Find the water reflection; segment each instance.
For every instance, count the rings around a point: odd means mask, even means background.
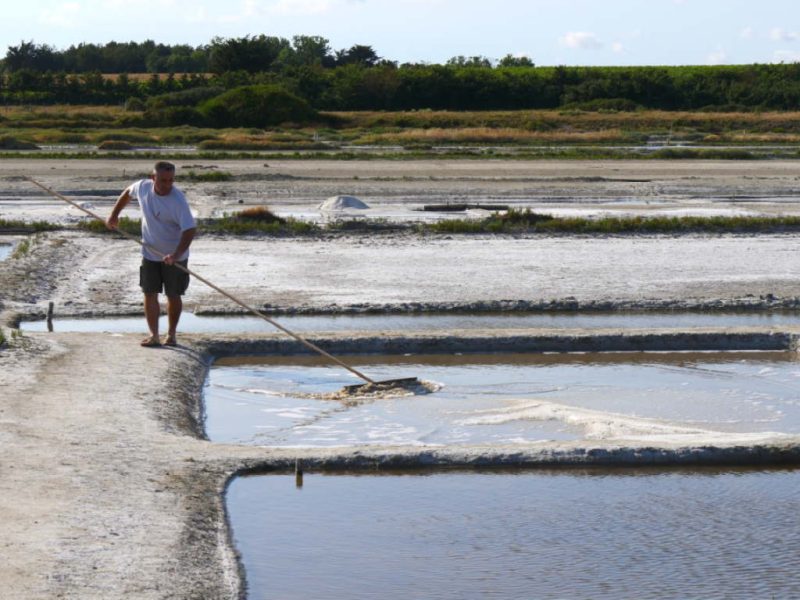
[[[799,471],[754,471],[702,472],[663,471],[659,473],[579,475],[572,473],[445,473],[404,476],[306,475],[304,488],[297,490],[290,476],[257,476],[235,479],[226,495],[233,534],[245,568],[250,598],[351,600],[370,599],[564,599],[800,598],[800,579],[795,574],[800,532],[795,520],[800,508]]]

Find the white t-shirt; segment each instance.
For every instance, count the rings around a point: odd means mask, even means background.
[[[148,178],[133,183],[129,188],[130,195],[138,201],[142,216],[142,239],[145,244],[151,246],[165,255],[173,253],[177,247],[183,231],[196,227],[195,219],[192,215],[187,201],[183,193],[177,188],[173,186],[169,194],[163,196],[156,193],[154,187],[154,182]],[[149,260],[161,261],[162,257],[155,254],[143,246],[142,251],[143,256]],[[181,256],[175,260],[186,260],[190,254],[188,250]]]

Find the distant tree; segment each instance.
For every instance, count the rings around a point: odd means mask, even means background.
[[[371,46],[355,45],[348,49],[336,50],[336,64],[340,66],[343,65],[355,64],[369,67],[378,64],[381,59],[375,52]]]
[[[475,56],[467,57],[460,55],[450,58],[447,62],[447,66],[470,67],[481,67],[492,68],[492,60],[483,56]]]
[[[90,44],[80,43],[75,50],[75,59],[74,72],[82,73],[92,71],[108,72],[109,70],[105,62],[101,47],[95,44]]]
[[[283,50],[280,57],[280,61],[283,65],[291,67],[318,65],[326,68],[330,68],[336,66],[336,58],[332,55],[328,39],[318,36],[301,36],[293,36],[291,47]]]
[[[498,62],[498,66],[503,67],[533,67],[535,66],[533,62],[529,57],[525,56],[515,56],[508,54]]]
[[[37,70],[37,71],[58,70],[60,66],[59,58],[54,49],[46,44],[37,45],[32,40],[28,42],[22,40],[18,46],[8,46],[4,62],[5,69],[11,72],[24,69]]]
[[[260,35],[256,37],[246,36],[242,38],[225,39],[218,37],[213,39],[209,48],[208,68],[211,72],[220,74],[230,71],[242,70],[251,73],[270,70],[275,62],[284,51],[290,48],[289,41],[283,38]]]
[[[194,48],[188,45],[179,45],[170,47],[170,53],[162,63],[162,72],[184,73],[197,72],[205,72],[208,65],[208,51],[203,47]]]

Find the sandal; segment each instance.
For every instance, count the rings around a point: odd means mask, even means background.
[[[176,336],[169,336],[169,335],[164,338],[163,345],[171,347],[173,347],[177,346]]]
[[[141,341],[140,344],[143,347],[157,347],[162,346],[157,336],[149,336]]]

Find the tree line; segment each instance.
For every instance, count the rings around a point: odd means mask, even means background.
[[[563,108],[629,110],[641,108],[673,110],[791,110],[800,108],[800,63],[719,66],[635,67],[536,67],[530,59],[508,56],[496,62],[483,57],[455,57],[444,64],[401,64],[382,58],[369,46],[357,45],[334,52],[325,37],[295,36],[292,40],[261,35],[230,39],[216,38],[207,46],[167,46],[150,41],[73,46],[63,52],[27,41],[8,48],[0,81],[0,101],[7,103],[71,103],[118,104],[134,99],[144,100],[171,94],[172,104],[197,97],[185,92],[193,89],[206,99],[210,90],[221,92],[243,86],[264,85],[280,88],[304,101],[317,110],[502,110]],[[128,74],[151,73],[143,78]]]

